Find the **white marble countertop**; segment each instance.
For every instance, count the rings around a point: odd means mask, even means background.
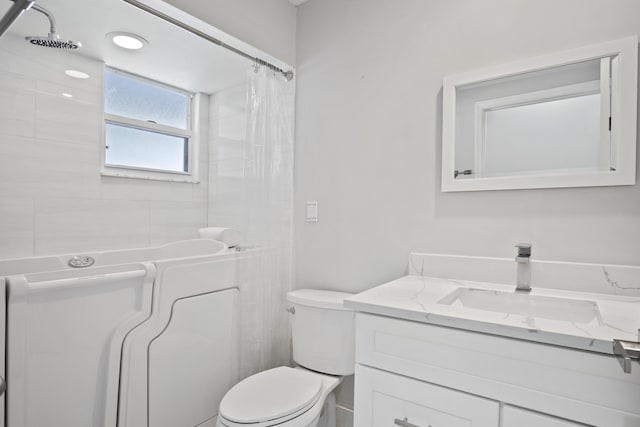
[[[563,298],[568,305],[575,301],[579,309],[594,310],[597,303],[597,316],[579,315],[574,320],[559,320],[543,312],[538,316],[534,316],[524,308],[520,311],[511,307],[502,311],[492,311],[485,309],[471,308],[455,298],[460,288],[468,288],[495,291],[500,295],[508,297],[514,293],[515,286],[417,276],[406,276],[363,292],[345,300],[345,306],[363,312],[520,339],[609,354],[613,354],[612,343],[613,339],[637,341],[640,327],[640,298],[634,297],[568,291],[534,287],[530,293],[517,298],[524,299],[529,295],[543,302],[557,303],[543,297]],[[559,312],[561,318],[572,309],[562,310],[563,301],[551,309]],[[486,297],[491,298],[492,292],[479,292]]]

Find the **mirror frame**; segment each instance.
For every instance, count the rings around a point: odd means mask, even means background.
[[[443,79],[442,173],[441,192],[496,190],[577,187],[632,185],[636,184],[636,145],[638,50],[638,35],[634,36],[547,55],[518,61],[489,68],[447,76]],[[612,65],[611,100],[611,115],[614,119],[614,125],[611,131],[611,140],[614,147],[616,171],[552,173],[547,175],[535,174],[497,177],[454,179],[455,163],[456,90],[460,86],[476,84],[566,65],[617,55],[618,60]]]

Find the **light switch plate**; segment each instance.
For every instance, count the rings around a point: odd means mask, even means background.
[[[306,221],[309,222],[317,222],[318,220],[318,202],[316,201],[307,201],[306,204]]]

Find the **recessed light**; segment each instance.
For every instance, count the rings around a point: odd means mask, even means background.
[[[80,79],[89,79],[90,75],[84,72],[76,70],[70,69],[69,70],[65,70],[65,74],[73,78]]]
[[[130,33],[122,32],[113,32],[106,35],[112,40],[112,42],[116,45],[125,49],[132,50],[138,50],[144,47],[149,44],[144,38],[138,35]]]
[[[62,93],[62,97],[63,96],[67,98],[72,98],[73,96],[72,94],[66,93]]]

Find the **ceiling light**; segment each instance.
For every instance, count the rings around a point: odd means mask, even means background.
[[[137,50],[141,49],[149,43],[143,38],[135,34],[122,32],[113,32],[106,35],[112,40],[114,44],[125,49],[132,50]]]
[[[80,79],[86,79],[90,78],[90,75],[84,72],[76,70],[68,69],[70,70],[65,70],[65,74],[73,78]]]
[[[66,93],[62,93],[62,97],[63,96],[67,98],[72,98],[73,96],[72,94]]]

